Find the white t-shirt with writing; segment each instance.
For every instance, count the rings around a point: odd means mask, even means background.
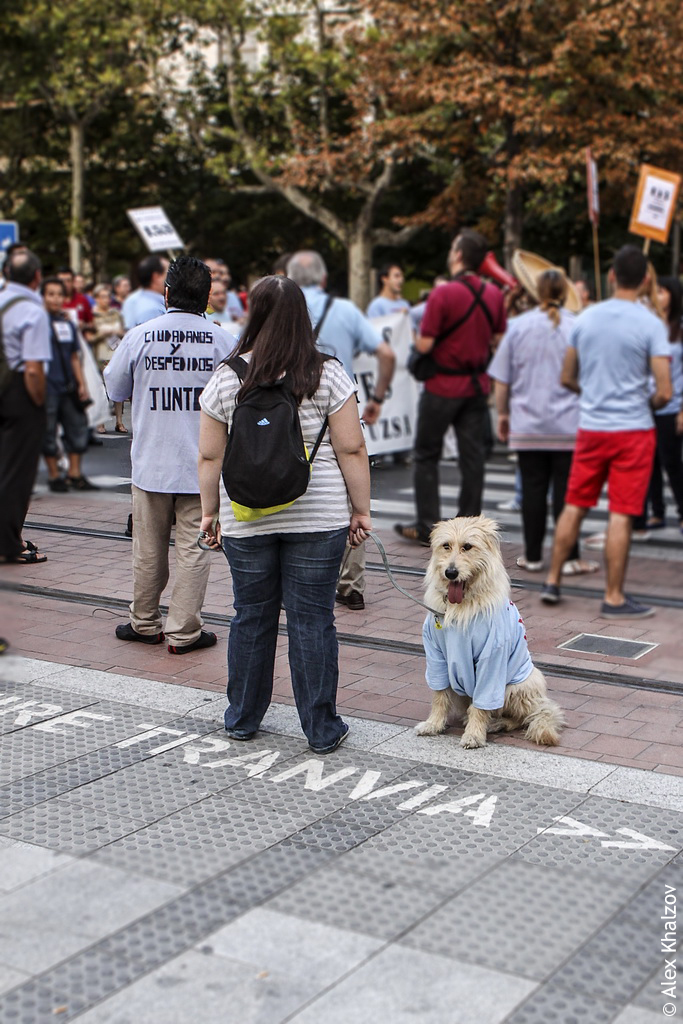
[[[219,363],[230,355],[237,341],[227,332],[199,315],[177,311],[170,311],[132,329],[125,335],[103,373],[109,399],[123,402],[132,396],[132,483],[144,491],[161,493],[199,494],[198,472],[197,468],[201,394]]]
[[[345,483],[327,430],[313,462],[310,483],[305,493],[286,509],[253,521],[242,522],[235,519],[230,502],[221,479],[220,486],[220,520],[222,533],[227,536],[242,537],[278,533],[315,533],[347,527],[349,523],[349,504]],[[337,412],[357,390],[340,363],[335,359],[327,359],[323,365],[319,387],[312,399],[304,398],[299,408],[299,415],[304,442],[308,450],[312,451],[326,416]],[[241,386],[238,376],[226,365],[220,366],[203,392],[200,402],[205,413],[226,425],[226,437],[230,430],[237,394]],[[249,353],[241,357],[249,360]]]

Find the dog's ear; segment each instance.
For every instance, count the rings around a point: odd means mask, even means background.
[[[481,514],[479,525],[486,540],[492,550],[500,551],[500,541],[499,532],[500,528],[498,523],[492,519]]]

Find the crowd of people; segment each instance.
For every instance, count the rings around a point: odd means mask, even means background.
[[[229,642],[228,734],[239,741],[255,736],[271,697],[279,608],[286,607],[292,680],[301,722],[313,750],[328,754],[349,731],[334,707],[338,676],[334,600],[355,611],[364,608],[364,540],[370,530],[370,473],[362,426],[377,423],[395,371],[396,355],[370,318],[400,313],[409,316],[415,332],[411,369],[421,384],[413,458],[415,521],[395,526],[403,539],[425,545],[441,513],[439,468],[445,437],[452,427],[457,443],[461,482],[458,516],[476,516],[482,512],[486,459],[492,447],[491,398],[495,397],[497,437],[518,456],[524,547],[516,563],[525,572],[542,572],[549,498],[557,529],[541,601],[557,604],[563,576],[596,571],[597,563],[580,557],[580,523],[608,483],[609,521],[604,541],[607,580],[601,614],[608,618],[635,618],[653,614],[623,591],[631,534],[664,527],[663,474],[668,475],[683,530],[681,282],[657,277],[640,249],[624,245],[609,272],[612,298],[596,304],[558,268],[529,253],[515,254],[516,287],[506,292],[485,276],[491,265],[486,239],[469,229],[456,236],[448,255],[448,272],[414,308],[403,298],[404,274],[397,262],[380,268],[378,293],[364,314],[350,301],[328,293],[325,260],[313,250],[286,254],[248,295],[233,290],[229,267],[219,258],[147,256],[137,267],[137,289],[125,275],[90,287],[67,267],[44,279],[39,259],[24,246],[13,246],[6,259],[0,305],[0,561],[36,565],[47,557],[21,535],[40,454],[46,459],[49,490],[66,493],[97,488],[82,472],[82,456],[112,411],[117,433],[127,433],[123,404],[131,400],[134,592],[128,621],[115,629],[119,640],[166,646],[175,655],[215,645],[217,637],[203,628],[201,612],[211,562],[204,548],[223,550],[231,566],[235,611]],[[236,410],[257,388],[269,393],[280,385],[298,409],[299,436],[315,460],[306,492],[295,501],[268,508],[235,506],[221,484],[221,467],[234,430]],[[352,362],[360,352],[376,358],[375,388],[359,406]],[[169,538],[175,521],[176,582],[164,626],[159,601],[169,578]],[[96,386],[87,360],[106,384],[105,414],[89,418]],[[254,426],[271,425],[266,414]]]

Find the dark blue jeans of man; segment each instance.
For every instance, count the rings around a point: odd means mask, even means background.
[[[249,734],[258,729],[271,701],[278,626],[282,603],[287,611],[288,653],[294,697],[303,730],[311,746],[322,748],[334,743],[343,732],[344,725],[336,710],[338,675],[338,646],[334,621],[334,606],[337,581],[348,530],[342,529],[306,534],[280,533],[241,538],[225,536],[223,543],[232,573],[235,615],[230,628],[228,647],[228,708],[225,714],[225,727]]]

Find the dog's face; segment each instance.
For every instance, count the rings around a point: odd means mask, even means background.
[[[428,585],[433,586],[443,594],[446,607],[462,604],[468,597],[477,582],[484,582],[503,568],[498,537],[498,524],[481,514],[475,517],[459,517],[437,523],[430,536],[432,554],[427,573]]]

